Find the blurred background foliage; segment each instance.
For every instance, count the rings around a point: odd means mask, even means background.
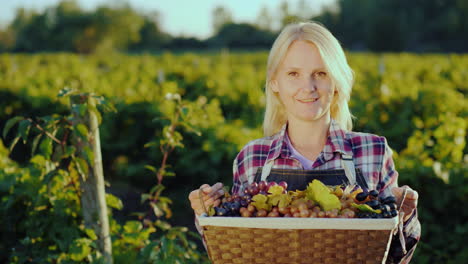
[[[160,139],[170,111],[166,98],[166,94],[180,94],[189,104],[193,123],[202,135],[182,131],[184,148],[175,150],[168,162],[176,176],[164,179],[173,214],[168,223],[194,230],[193,217],[187,198],[189,192],[204,183],[222,182],[227,185],[232,185],[232,161],[242,146],[249,141],[262,136],[261,128],[265,99],[263,93],[267,52],[277,33],[271,27],[271,16],[265,8],[255,23],[236,23],[226,8],[218,7],[213,10],[215,34],[206,40],[171,36],[160,27],[157,14],[140,14],[127,5],[103,6],[91,11],[83,11],[75,1],[64,1],[40,13],[25,9],[19,10],[14,21],[0,32],[0,131],[13,116],[39,116],[69,113],[67,101],[57,98],[58,91],[67,86],[103,95],[115,104],[118,112],[105,114],[100,128],[105,177],[108,183],[109,205],[113,209],[111,222],[116,263],[124,263],[155,259],[171,261],[166,254],[186,259],[186,263],[203,263],[207,258],[199,244],[198,250],[186,235],[191,233],[160,224],[154,231],[147,228],[134,213],[147,210],[148,206],[140,202],[140,194],[148,192],[158,180],[144,165],[158,163],[163,156],[157,148],[144,148],[146,143]],[[353,130],[384,135],[393,149],[401,185],[408,184],[420,193],[419,215],[422,226],[422,238],[411,263],[463,263],[468,257],[468,250],[464,242],[468,232],[468,211],[462,208],[468,200],[468,98],[468,55],[442,52],[467,52],[468,6],[467,1],[398,1],[340,0],[312,19],[323,22],[338,38],[348,50],[348,60],[357,77],[350,103],[352,112],[356,117]],[[7,149],[14,137],[12,132],[1,139],[0,149],[0,262],[23,263],[71,263],[90,262],[93,257],[93,236],[81,227],[80,210],[67,179],[70,172],[64,170],[52,178],[47,178],[47,162],[30,154],[31,144],[20,141],[12,152]],[[311,18],[292,12],[285,1],[281,6],[280,24]],[[163,255],[151,256],[149,249],[160,246]],[[407,52],[433,52],[421,54]]]
[[[390,1],[382,0],[336,0],[314,15],[307,3],[299,0],[297,4],[292,1],[283,1],[278,7],[277,12],[264,7],[259,11],[256,21],[239,23],[234,20],[229,8],[218,6],[212,10],[214,35],[204,40],[188,36],[174,36],[164,31],[161,25],[161,14],[155,11],[143,13],[137,11],[124,2],[118,1],[113,5],[102,5],[93,10],[83,10],[75,0],[65,0],[40,12],[24,8],[18,9],[14,20],[0,31],[0,52],[30,52],[59,51],[83,53],[93,53],[114,50],[136,52],[146,51],[159,52],[163,49],[170,50],[208,50],[224,48],[237,49],[269,49],[278,31],[277,22],[280,28],[291,22],[312,19],[322,23],[331,30],[348,50],[434,52],[466,52],[468,39],[468,2],[464,0],[417,0],[413,1],[397,0]]]

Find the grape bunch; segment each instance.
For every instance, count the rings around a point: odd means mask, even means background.
[[[276,186],[280,186],[283,188],[283,192],[286,193],[287,183],[284,181],[277,183],[272,181],[272,182],[262,181],[259,183],[254,182],[244,189],[242,194],[234,194],[230,196],[227,191],[225,197],[222,198],[220,206],[212,208],[215,210],[211,212],[212,215],[221,216],[255,216],[252,214],[248,215],[247,213],[243,213],[246,209],[250,209],[248,211],[252,213],[256,211],[254,206],[251,205],[252,197],[258,194],[267,195],[271,187]],[[259,215],[262,216],[262,213]]]
[[[357,217],[362,218],[390,218],[394,217],[398,215],[396,200],[394,196],[390,196],[383,198],[378,198],[378,191],[374,190],[368,192],[364,190],[357,194],[355,198],[358,202],[363,203],[367,205],[373,209],[377,211],[377,212],[362,211],[358,212]]]
[[[283,181],[278,183],[262,181],[258,183],[255,182],[245,187],[241,193],[230,195],[227,191],[219,206],[210,209],[209,216],[229,216],[252,217],[307,217],[330,218],[390,218],[394,217],[398,214],[395,196],[379,197],[379,192],[376,190],[369,191],[358,186],[326,186],[318,180],[313,180],[308,186],[306,190],[287,191],[287,183]]]

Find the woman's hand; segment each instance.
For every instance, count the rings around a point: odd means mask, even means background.
[[[407,193],[403,202],[400,209],[404,212],[404,222],[406,222],[412,214],[415,209],[416,209],[418,200],[418,196],[419,196],[417,192],[406,185],[405,185],[401,187],[396,187],[392,189],[392,191],[395,196],[397,203],[397,205],[400,205],[401,201],[403,198],[403,194],[405,189],[407,189]]]
[[[223,184],[218,182],[212,186],[207,184],[203,184],[200,189],[194,190],[190,193],[188,197],[191,203],[191,206],[197,216],[205,213],[204,208],[201,202],[200,195],[200,190],[201,192],[202,199],[207,210],[211,205],[218,206],[221,202],[220,197],[224,195]]]

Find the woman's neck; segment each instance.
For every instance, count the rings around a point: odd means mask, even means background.
[[[306,122],[301,120],[292,119],[288,120],[288,135],[291,142],[295,149],[299,151],[303,155],[313,161],[315,160],[322,150],[327,140],[329,128],[331,121],[331,117],[326,117],[310,122],[311,121]]]

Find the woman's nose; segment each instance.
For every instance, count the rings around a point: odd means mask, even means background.
[[[305,90],[316,91],[317,89],[317,84],[316,80],[315,80],[311,77],[312,78],[308,78],[305,84]]]

